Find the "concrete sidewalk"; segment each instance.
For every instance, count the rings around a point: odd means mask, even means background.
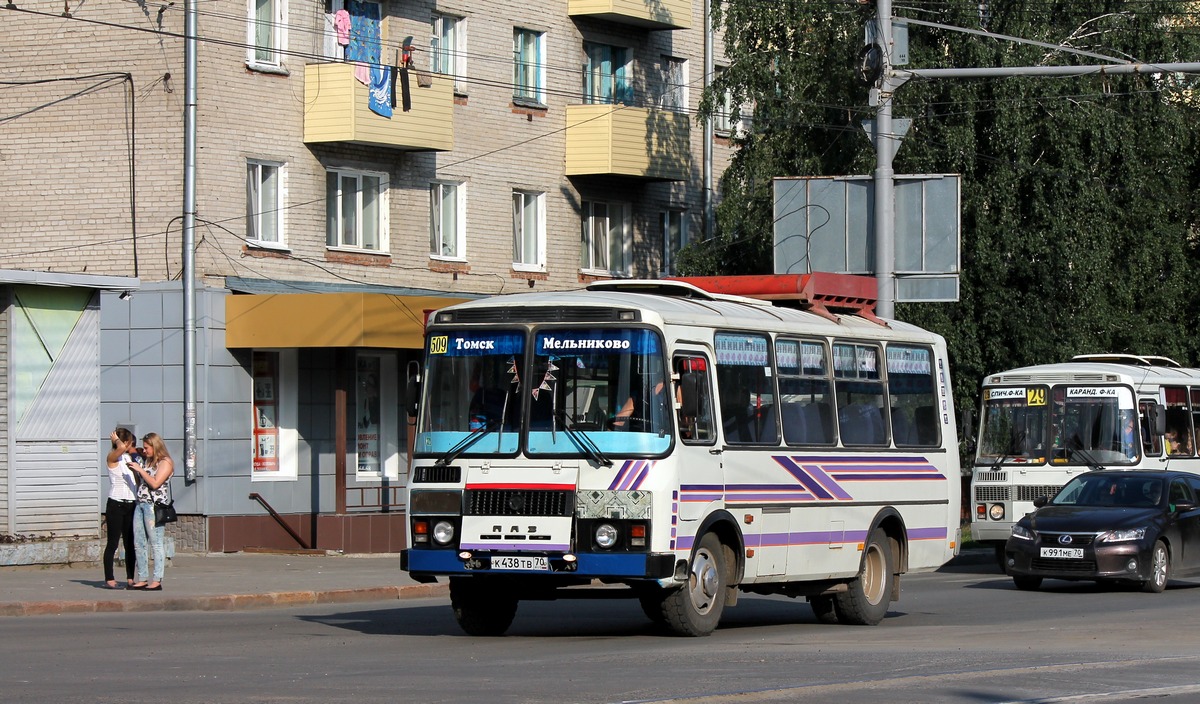
[[[238,610],[311,604],[435,597],[447,594],[447,581],[426,585],[415,582],[399,567],[399,554],[371,555],[250,553],[176,554],[164,573],[163,592],[106,589],[100,564],[0,567],[0,616],[50,615],[68,613],[200,610]],[[115,571],[119,582],[125,584],[124,567],[118,565]]]

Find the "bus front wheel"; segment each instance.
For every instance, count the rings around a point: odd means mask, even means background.
[[[882,530],[876,529],[871,532],[865,545],[860,574],[848,586],[847,590],[835,596],[838,619],[843,623],[855,625],[876,625],[883,619],[890,605],[894,576],[892,552],[889,539]]]
[[[707,636],[716,628],[724,609],[728,584],[729,566],[726,549],[715,534],[709,533],[702,538],[691,559],[687,584],[669,592],[663,597],[662,610],[665,624],[677,634],[691,636]]]
[[[451,577],[449,587],[451,602],[455,617],[460,626],[468,635],[489,637],[504,635],[515,617],[518,601],[509,588],[501,584],[494,584],[492,580],[467,577]]]

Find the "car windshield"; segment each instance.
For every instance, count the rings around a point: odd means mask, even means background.
[[[1133,475],[1092,474],[1076,477],[1063,488],[1052,500],[1052,505],[1101,506],[1135,508],[1148,508],[1158,506],[1163,495],[1163,482],[1162,478]]]

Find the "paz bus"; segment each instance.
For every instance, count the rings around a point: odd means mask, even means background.
[[[829,273],[797,276],[606,281],[576,291],[515,294],[454,305],[433,313],[427,325],[424,368],[409,373],[419,407],[407,501],[408,536],[401,567],[422,583],[448,577],[452,609],[461,628],[473,635],[503,635],[515,617],[519,601],[593,596],[637,598],[646,616],[680,635],[707,636],[742,592],[805,597],[820,621],[876,625],[899,594],[900,574],[940,567],[957,553],[961,483],[946,350],[942,337],[910,325],[873,316],[875,280]]]
[[[1200,370],[1186,368],[1165,357],[1110,354],[1075,355],[1070,362],[1024,367],[987,376],[983,381],[979,430],[971,491],[973,506],[972,529],[974,540],[992,544],[1002,565],[1004,545],[1015,522],[1034,509],[1034,500],[1041,496],[1053,497],[1071,478],[1094,468],[1171,469],[1200,472],[1200,459],[1196,458],[1195,428],[1200,425]]]

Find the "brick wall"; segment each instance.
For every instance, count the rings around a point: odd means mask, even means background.
[[[549,263],[538,287],[573,288],[579,285],[579,202],[584,199],[622,199],[635,208],[637,275],[657,275],[661,251],[659,214],[665,207],[687,207],[693,236],[701,233],[702,128],[692,125],[693,174],[687,182],[646,184],[626,179],[572,181],[564,176],[565,107],[580,100],[583,39],[626,45],[634,50],[639,101],[643,99],[663,54],[689,58],[690,108],[698,103],[703,66],[702,3],[696,0],[691,30],[649,32],[625,25],[566,16],[564,3],[439,2],[437,10],[466,16],[469,80],[454,112],[454,151],[439,153],[406,152],[341,144],[306,146],[302,141],[305,63],[320,60],[321,2],[295,0],[289,3],[286,75],[248,70],[245,47],[200,41],[198,86],[197,267],[201,275],[412,286],[451,292],[499,293],[525,289],[526,279],[511,268],[511,190],[522,187],[547,192]],[[110,73],[131,73],[133,87],[120,76],[33,84],[4,91],[10,113],[25,112],[0,133],[7,197],[0,201],[0,251],[9,267],[126,275],[136,272],[147,281],[177,277],[180,269],[184,74],[182,39],[83,22],[88,19],[143,29],[158,27],[159,16],[124,0],[99,0],[72,8],[73,19],[61,18],[62,4],[39,0],[20,5],[44,14],[10,13],[0,25],[0,39],[13,59],[0,66],[0,79],[14,82]],[[390,257],[332,258],[325,246],[325,168],[338,166],[383,171],[390,175]],[[245,253],[245,164],[248,157],[286,162],[288,255],[253,257]],[[429,182],[435,178],[464,180],[467,185],[467,264],[454,267],[431,265],[428,255]],[[546,32],[547,110],[532,115],[511,105],[513,25]],[[390,58],[402,37],[412,35],[418,48],[428,46],[431,2],[385,3],[385,57]],[[200,36],[244,44],[246,31],[243,5],[225,3],[201,17]],[[182,33],[182,5],[175,4],[161,14],[162,29]],[[715,148],[715,174],[727,164],[728,148]],[[428,55],[416,52],[417,67],[428,67]]]

